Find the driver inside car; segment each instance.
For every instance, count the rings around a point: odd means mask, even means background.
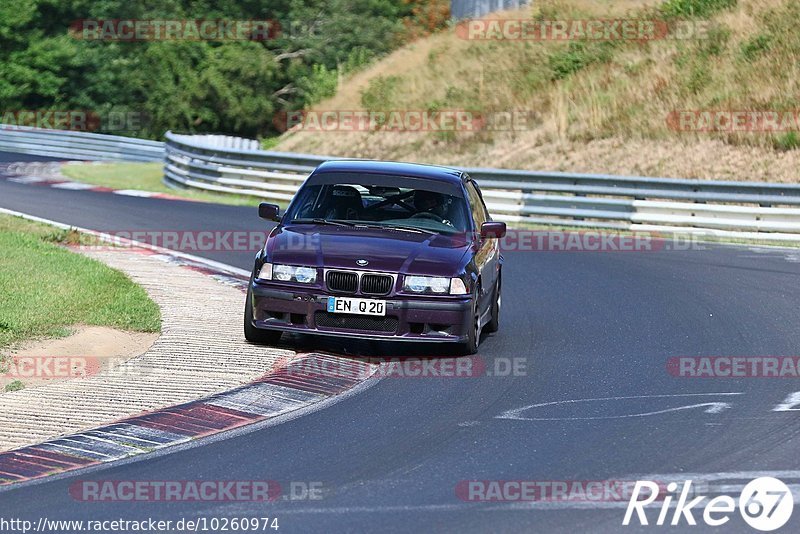
[[[418,212],[411,217],[417,218],[421,217],[434,218],[444,223],[452,226],[452,223],[445,218],[447,211],[448,203],[445,199],[445,195],[436,192],[421,190],[415,190],[413,197],[413,206]]]

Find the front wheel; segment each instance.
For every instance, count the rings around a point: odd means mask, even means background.
[[[277,331],[260,329],[256,328],[253,324],[252,301],[252,295],[250,289],[248,291],[244,316],[244,332],[245,338],[248,342],[256,344],[262,344],[273,345],[277,343],[281,336],[281,332]]]

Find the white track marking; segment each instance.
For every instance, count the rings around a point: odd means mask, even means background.
[[[157,194],[152,192],[137,190],[116,190],[111,192],[114,194],[127,196],[140,197],[145,197],[143,198],[151,197]]]
[[[625,396],[579,399],[546,402],[534,404],[506,411],[494,418],[501,419],[531,421],[584,420],[607,419],[616,419],[648,416],[677,411],[706,407],[705,413],[715,414],[731,407],[729,403],[721,402],[712,402],[689,405],[642,413],[591,417],[569,417],[547,418],[523,417],[521,413],[531,409],[549,406],[596,402],[615,401],[637,399],[672,398],[719,396],[735,396],[744,394],[740,392],[725,392],[721,393],[670,394],[657,395]]]
[[[90,184],[83,183],[77,182],[62,182],[60,183],[56,183],[51,185],[52,188],[71,190],[87,190],[96,188],[97,186]]]
[[[457,426],[464,427],[480,426],[480,421],[465,421],[457,424],[459,425]]]
[[[35,176],[17,176],[15,177],[8,178],[8,181],[10,181],[22,184],[31,184],[44,182],[48,179],[46,178]]]
[[[800,411],[800,392],[793,392],[786,397],[783,402],[777,405],[772,411],[776,412],[789,411]]]
[[[439,504],[420,504],[381,506],[299,507],[286,507],[280,509],[279,514],[333,514],[370,513],[427,512],[461,512],[466,511],[497,512],[520,511],[544,509],[557,510],[623,509],[628,507],[628,500],[618,501],[525,501],[503,502],[467,502]],[[635,474],[611,478],[615,480],[645,480],[658,481],[665,484],[673,481],[679,483],[690,480],[698,486],[698,490],[709,497],[722,494],[737,497],[746,484],[756,478],[766,476],[792,481],[788,485],[796,503],[800,503],[800,470],[779,470],[777,471],[749,471],[706,473]],[[646,507],[657,508],[664,504],[660,501]],[[675,508],[676,502],[672,501],[668,508]]]

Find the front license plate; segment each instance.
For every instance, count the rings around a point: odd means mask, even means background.
[[[385,316],[386,306],[386,301],[380,300],[336,297],[328,297],[327,311],[331,313],[343,313],[367,315],[381,316]]]

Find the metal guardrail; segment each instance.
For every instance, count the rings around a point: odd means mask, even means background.
[[[530,4],[530,0],[451,0],[450,5],[451,17],[456,20],[461,20],[469,18],[476,18],[485,16],[496,11],[505,10],[518,9],[522,6]]]
[[[169,186],[202,189],[208,191],[245,195],[280,201],[289,201],[310,172],[318,165],[331,158],[312,155],[262,151],[254,147],[245,149],[220,147],[217,136],[198,136],[180,135],[167,132],[166,136],[165,183]]]
[[[746,182],[696,180],[467,168],[467,172],[480,183],[489,210],[495,219],[510,222],[660,232],[688,232],[714,236],[781,241],[800,241],[800,185]],[[225,148],[209,137],[179,135],[168,132],[166,138],[165,183],[173,187],[186,187],[280,201],[289,201],[307,176],[319,163],[336,158],[313,155],[263,151],[254,148]]]
[[[162,161],[164,157],[164,142],[154,141],[127,137],[62,130],[53,130],[0,124],[0,151],[5,151],[75,160],[108,161],[136,161],[141,162]]]
[[[689,232],[728,237],[781,241],[800,241],[800,185],[794,184],[693,180],[472,168],[466,168],[467,172],[480,183],[488,207],[495,219],[516,223],[661,232]],[[166,143],[116,136],[0,125],[0,150],[80,160],[164,161],[164,183],[175,188],[188,188],[288,202],[310,172],[323,161],[336,158],[314,155],[259,150],[256,140],[216,135],[196,136],[166,133]]]

